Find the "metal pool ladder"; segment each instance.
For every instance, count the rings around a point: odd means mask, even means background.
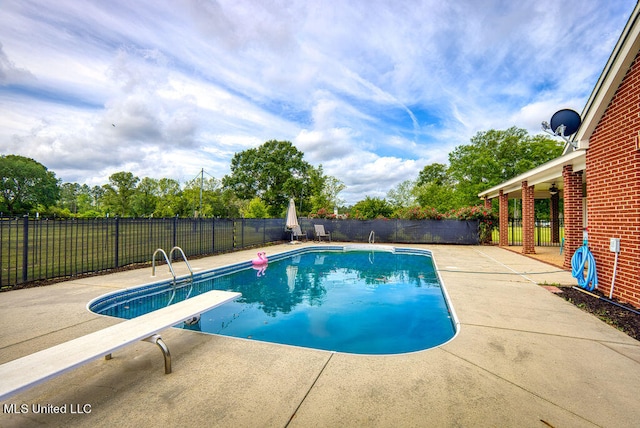
[[[370,233],[368,240],[369,245],[370,244],[374,244],[375,242],[375,231],[372,230]]]
[[[184,252],[180,247],[176,246],[171,249],[171,250],[169,254],[169,259],[173,261],[173,254],[175,250],[179,251],[182,257],[186,264],[191,276],[191,280],[193,283],[193,271],[187,258]]]
[[[180,247],[175,246],[171,250],[168,257],[164,249],[158,248],[154,253],[152,259],[152,276],[155,276],[156,258],[156,254],[161,253],[163,256],[169,268],[173,278],[173,285],[176,286],[176,275],[171,262],[173,255],[174,251],[179,251],[187,266],[190,272],[191,277],[191,281],[193,281],[193,271],[187,258],[183,251]]]
[[[166,253],[163,249],[159,248],[153,253],[152,262],[152,276],[155,277],[155,272],[156,264],[155,262],[156,254],[161,253],[163,256],[169,268],[173,278],[173,284],[175,288],[176,282],[176,277],[175,272],[169,259]]]
[[[167,305],[168,307],[172,303],[175,298],[176,294],[177,287],[176,280],[176,275],[171,262],[173,255],[174,251],[179,251],[187,266],[190,272],[190,286],[189,290],[185,299],[188,299],[193,289],[193,271],[183,250],[179,247],[175,246],[171,250],[168,257],[164,249],[158,248],[154,253],[152,259],[152,276],[155,276],[155,258],[157,253],[161,253],[163,256],[169,268],[173,278],[172,287],[172,295]]]

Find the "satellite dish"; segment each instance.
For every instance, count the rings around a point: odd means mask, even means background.
[[[552,117],[550,123],[551,130],[558,135],[568,137],[575,133],[581,125],[581,119],[579,114],[573,110],[569,109],[563,109],[556,112]]]

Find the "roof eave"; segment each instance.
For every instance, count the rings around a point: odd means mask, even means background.
[[[578,151],[570,152],[515,177],[498,185],[484,191],[477,195],[482,199],[487,198],[492,199],[498,197],[501,190],[506,194],[521,190],[523,181],[526,181],[529,186],[552,181],[562,178],[562,172],[565,165],[572,165],[574,172],[584,170],[586,163],[586,153],[583,149]]]

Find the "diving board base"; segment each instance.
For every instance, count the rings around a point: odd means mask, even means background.
[[[202,313],[240,297],[241,293],[214,290],[106,328],[0,365],[0,401],[76,368],[98,358],[104,357],[109,361],[112,353],[130,344],[141,340],[155,343],[163,353],[166,374],[171,373],[171,356],[168,348],[158,333]]]

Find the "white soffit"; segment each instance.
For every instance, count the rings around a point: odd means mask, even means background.
[[[586,153],[583,149],[578,151],[570,152],[564,155],[517,176],[497,186],[495,186],[477,195],[481,198],[487,197],[491,199],[498,197],[501,189],[505,193],[512,193],[521,190],[523,181],[527,181],[527,185],[534,185],[545,182],[550,182],[562,180],[562,173],[564,165],[572,165],[573,172],[584,170],[586,163]]]

